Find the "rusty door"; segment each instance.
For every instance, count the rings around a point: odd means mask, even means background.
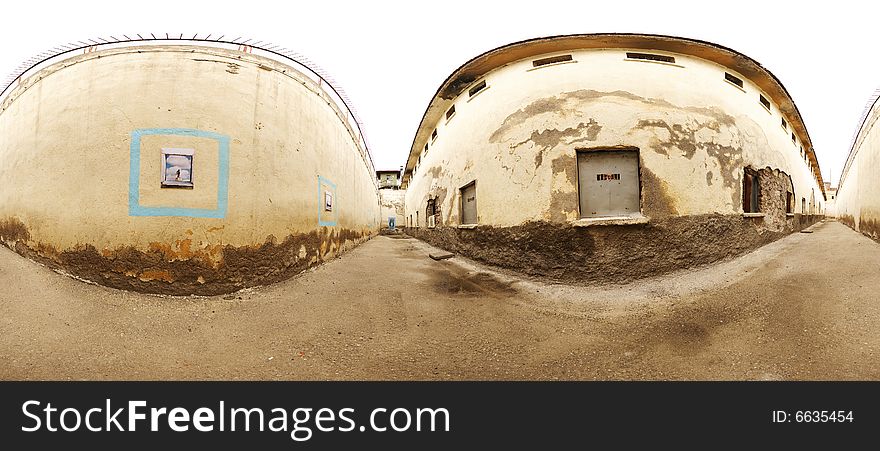
[[[580,212],[580,217],[585,218],[615,216],[627,216],[640,212],[638,151],[594,151],[578,153],[578,169]]]
[[[461,188],[462,216],[461,224],[477,224],[477,219],[476,190],[475,182]]]

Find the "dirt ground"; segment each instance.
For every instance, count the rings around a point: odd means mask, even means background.
[[[833,221],[813,226],[814,233],[796,233],[740,258],[698,270],[619,286],[577,287],[544,283],[497,272],[459,257],[437,262],[427,257],[435,249],[415,239],[380,236],[318,268],[281,283],[219,297],[163,297],[130,293],[87,284],[54,272],[0,248],[0,379],[97,380],[210,379],[379,380],[603,379],[722,380],[880,380],[880,245]]]

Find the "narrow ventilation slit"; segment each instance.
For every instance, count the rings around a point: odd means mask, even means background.
[[[563,55],[545,58],[539,59],[533,61],[533,67],[539,67],[551,64],[565,62],[573,60],[572,55]]]
[[[483,80],[471,88],[469,89],[468,94],[469,92],[469,97],[472,97],[487,87],[486,81],[484,80]]]
[[[445,114],[447,120],[451,118],[455,113],[455,107],[454,105],[446,112],[446,116]]]
[[[729,82],[741,88],[745,87],[744,86],[743,80],[729,73],[725,73],[725,79]]]
[[[675,63],[675,58],[670,56],[654,54],[644,53],[627,52],[625,56],[629,59],[663,62],[666,63]]]

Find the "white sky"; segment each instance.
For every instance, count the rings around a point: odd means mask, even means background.
[[[737,50],[760,62],[780,79],[794,99],[807,124],[826,181],[836,184],[860,115],[870,95],[880,84],[880,44],[876,40],[875,22],[880,7],[872,2],[840,0],[813,7],[813,2],[731,1],[566,1],[540,0],[528,2],[501,1],[385,2],[377,0],[354,2],[313,1],[309,3],[219,0],[203,2],[152,0],[139,2],[71,0],[64,2],[7,2],[0,21],[0,78],[13,71],[23,60],[59,44],[91,37],[137,33],[216,33],[268,41],[304,54],[323,68],[346,91],[360,115],[377,169],[402,166],[423,112],[441,82],[465,61],[487,50],[519,40],[557,34],[619,32],[666,34],[709,41]]]

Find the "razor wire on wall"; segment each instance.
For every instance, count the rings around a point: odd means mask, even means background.
[[[368,143],[361,127],[362,122],[353,107],[347,95],[327,73],[307,57],[286,48],[268,42],[237,37],[229,40],[225,35],[214,36],[213,34],[201,35],[197,33],[191,36],[180,33],[145,33],[132,36],[123,34],[121,38],[115,36],[91,38],[60,45],[40,53],[24,61],[4,80],[0,100],[4,98],[18,82],[37,70],[66,58],[69,53],[79,51],[90,52],[100,48],[109,48],[160,42],[191,42],[206,43],[216,46],[235,46],[239,50],[269,57],[281,57],[285,63],[293,63],[298,67],[305,69],[304,73],[314,79],[321,87],[325,86],[330,89],[324,90],[345,115],[350,127],[357,134],[356,139],[363,148],[370,170],[374,172],[373,164]]]

